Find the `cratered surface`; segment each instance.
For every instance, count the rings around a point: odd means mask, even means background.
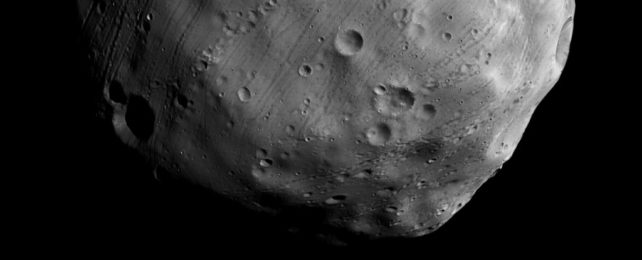
[[[558,80],[566,61],[573,28],[574,0],[505,1],[423,1],[292,1],[214,0],[210,1],[94,1],[82,6],[83,32],[90,47],[91,76],[103,83],[96,92],[102,99],[96,111],[111,124],[123,143],[137,150],[155,168],[158,178],[187,180],[258,211],[277,215],[288,214],[298,208],[310,208],[324,213],[310,220],[331,230],[370,237],[417,236],[435,231],[469,201],[477,189],[511,157],[536,107]]]

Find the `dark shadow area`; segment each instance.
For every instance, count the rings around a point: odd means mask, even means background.
[[[129,128],[136,137],[141,140],[147,140],[152,135],[154,131],[155,121],[155,117],[154,112],[150,106],[148,101],[144,98],[140,96],[132,96],[129,100],[125,117],[126,122]]]
[[[127,95],[124,91],[122,84],[118,81],[117,80],[113,80],[110,84],[109,91],[109,98],[114,102],[121,104],[126,104],[128,99]]]

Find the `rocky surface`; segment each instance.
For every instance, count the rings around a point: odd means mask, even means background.
[[[111,122],[121,142],[139,151],[155,169],[156,177],[166,180],[184,179],[266,214],[290,219],[302,211],[312,211],[319,216],[300,222],[327,227],[325,236],[341,240],[342,236],[384,237],[425,235],[437,229],[470,200],[477,189],[511,157],[536,107],[557,81],[566,61],[573,28],[574,0],[499,1],[235,1],[223,1],[79,1],[85,39],[91,47],[92,77],[103,83],[95,93],[103,98],[96,108],[102,118]]]

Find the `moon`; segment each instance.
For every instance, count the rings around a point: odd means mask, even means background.
[[[259,212],[285,219],[310,208],[322,213],[305,224],[327,227],[325,236],[342,241],[354,237],[376,238],[421,236],[434,232],[470,201],[477,190],[512,156],[537,106],[558,81],[570,52],[575,0],[509,1],[418,0],[338,1],[299,0],[123,1],[78,1],[84,26],[83,39],[90,47],[91,77],[102,83],[96,91],[101,101],[95,107],[101,119],[109,123],[123,144],[136,150],[156,171],[167,173],[166,179],[184,179]]]

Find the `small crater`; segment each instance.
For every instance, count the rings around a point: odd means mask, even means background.
[[[451,41],[453,36],[452,35],[451,33],[447,32],[446,32],[442,34],[442,38],[446,41]]]
[[[415,100],[413,93],[407,89],[403,88],[388,87],[385,92],[385,95],[383,94],[376,97],[376,108],[378,112],[387,115],[396,116],[411,109],[413,107]]]
[[[393,13],[393,19],[398,22],[403,22],[403,21],[408,15],[408,10],[406,9],[399,9]]]
[[[277,0],[270,0],[265,4],[270,7],[275,7],[277,4]]]
[[[382,95],[386,93],[386,87],[383,85],[379,85],[377,86],[373,89],[374,93],[378,95]]]
[[[242,87],[237,91],[237,95],[240,101],[243,102],[247,102],[251,99],[252,95],[250,91],[247,87]]]
[[[155,121],[155,117],[154,112],[146,99],[140,96],[134,96],[129,99],[125,116],[125,120],[127,125],[131,131],[138,139],[143,140],[147,140],[153,134]]]
[[[413,93],[407,89],[398,89],[395,94],[391,104],[394,106],[407,108],[408,109],[414,105],[414,101],[415,101]]]
[[[151,29],[151,19],[144,19],[142,22],[142,27],[145,32],[149,32]]]
[[[382,11],[386,9],[388,5],[387,0],[380,0],[376,5],[377,8]]]
[[[180,108],[184,109],[188,107],[190,105],[191,101],[185,96],[181,94],[178,94],[176,97],[176,103]]]
[[[347,196],[345,195],[336,195],[329,198],[324,202],[327,204],[331,205],[340,203],[347,199]]]
[[[556,53],[556,60],[560,65],[564,66],[568,57],[572,35],[573,27],[573,17],[569,17],[563,25],[560,33],[560,37],[557,44]]]
[[[286,129],[286,133],[290,135],[294,133],[295,129],[296,128],[292,125],[287,125],[285,131]]]
[[[340,201],[346,200],[347,198],[347,196],[345,195],[336,195],[332,197],[332,199]]]
[[[312,67],[310,65],[306,64],[305,64],[301,66],[298,71],[299,75],[303,77],[307,77],[311,75],[313,71]]]
[[[426,159],[426,163],[429,165],[430,165],[436,162],[438,160],[435,158],[431,158],[427,160]]]
[[[271,159],[262,159],[261,161],[260,159],[259,165],[262,167],[266,168],[272,166],[273,162]]]
[[[366,169],[362,171],[361,171],[353,176],[354,178],[363,179],[368,177],[372,175],[372,170],[370,169]]]
[[[426,120],[429,120],[434,118],[436,114],[436,109],[434,105],[430,104],[424,104],[421,108],[419,112],[419,117]]]
[[[427,230],[431,232],[437,230],[439,227],[441,223],[437,223],[437,224],[432,225],[428,227],[427,226]]]
[[[358,32],[354,30],[350,29],[345,31],[338,34],[335,40],[335,47],[339,53],[345,56],[350,56],[354,55],[362,49],[364,42],[362,35]]]
[[[195,69],[198,71],[205,71],[207,70],[209,66],[208,62],[204,60],[199,60],[201,61],[196,62]]]
[[[381,123],[368,129],[366,133],[366,137],[368,141],[371,145],[380,146],[384,145],[387,141],[388,142],[391,137],[391,131],[390,127],[386,124],[385,123]]]
[[[152,174],[155,180],[159,182],[162,182],[167,179],[171,177],[172,175],[169,170],[166,169],[166,168],[159,165],[158,165],[152,170]]]
[[[117,80],[113,80],[110,84],[109,89],[109,97],[113,102],[121,104],[126,104],[127,102],[127,96],[124,91],[122,84],[118,81]]]

